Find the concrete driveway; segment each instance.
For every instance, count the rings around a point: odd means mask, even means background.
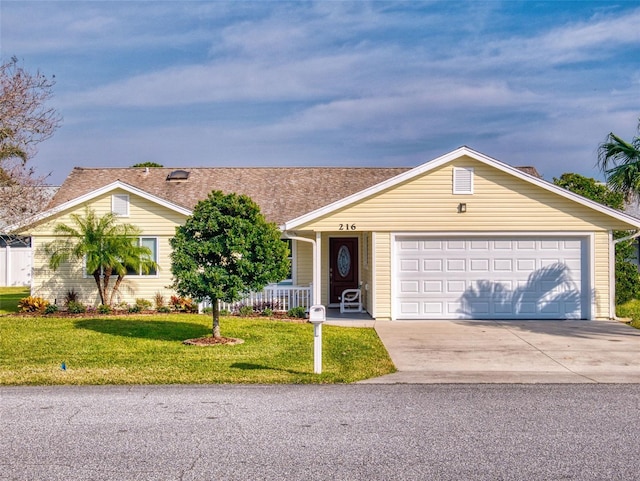
[[[374,326],[397,368],[397,373],[365,381],[365,383],[640,383],[640,331],[616,321],[406,321],[386,322],[378,321]]]

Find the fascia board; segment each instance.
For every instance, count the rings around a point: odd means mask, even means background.
[[[40,213],[32,217],[23,223],[8,227],[8,232],[16,231],[27,226],[35,224],[66,210],[73,208],[116,189],[120,189],[141,197],[169,209],[187,216],[192,214],[191,210],[178,205],[153,195],[143,190],[130,185],[121,181],[116,181],[97,189],[89,192],[57,206]]]
[[[467,147],[463,146],[453,151],[408,171],[316,210],[287,222],[281,226],[281,230],[290,230],[356,202],[389,188],[435,169],[461,157],[466,156],[485,164],[489,165],[523,180],[590,208],[640,229],[640,219],[634,217],[586,198],[550,183],[546,181],[524,173],[516,168]]]

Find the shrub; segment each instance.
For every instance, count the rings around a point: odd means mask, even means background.
[[[288,317],[301,318],[306,318],[306,310],[303,306],[300,306],[292,308],[287,312]]]
[[[151,301],[141,298],[137,298],[135,301],[135,305],[139,307],[141,312],[142,311],[151,309],[152,305]]]
[[[115,311],[128,311],[129,306],[126,302],[122,301],[120,302],[111,308]]]
[[[44,310],[45,315],[46,314],[53,314],[57,313],[59,309],[57,305],[55,304],[48,304]]]
[[[239,315],[245,317],[250,316],[252,315],[254,311],[252,306],[248,305],[242,305],[239,309]]]
[[[280,303],[276,299],[271,301],[261,301],[253,303],[253,310],[257,312],[263,312],[268,309],[272,312],[280,309]]]
[[[72,314],[76,314],[85,313],[86,311],[86,306],[84,305],[80,302],[74,301],[70,301],[67,305],[67,312],[71,313]]]
[[[161,308],[165,307],[165,300],[163,295],[159,292],[156,292],[154,300],[155,300],[155,304],[156,310],[160,311]]]
[[[189,298],[180,297],[173,295],[175,296],[171,296],[170,303],[174,310],[184,312],[194,312],[197,310],[197,306],[194,306],[193,300]]]
[[[219,311],[219,315],[222,316],[228,316],[230,315],[230,311],[226,309],[222,309]],[[212,308],[206,308],[209,309],[209,313],[213,312],[212,311]],[[206,312],[206,309],[205,310]]]
[[[171,311],[170,307],[166,306],[162,305],[164,306],[160,306],[157,308],[157,312],[162,313],[167,313],[171,312]]]
[[[128,313],[138,313],[142,311],[142,309],[139,304],[135,304],[128,306],[128,310],[127,308]]]
[[[18,304],[18,309],[22,312],[43,312],[49,304],[49,302],[42,298],[38,297],[29,296],[20,300]]]
[[[273,310],[270,308],[266,308],[262,310],[261,315],[266,317],[270,317],[273,316]]]
[[[624,303],[639,296],[640,292],[639,285],[640,287],[638,268],[634,264],[627,262],[616,261],[616,281],[615,290],[616,304],[619,305]]]
[[[112,313],[112,309],[109,305],[101,304],[97,307],[97,312],[100,314],[110,314]]]
[[[68,290],[65,296],[64,301],[64,305],[67,306],[72,302],[78,302],[79,296],[78,292],[76,292],[73,288],[69,290]]]

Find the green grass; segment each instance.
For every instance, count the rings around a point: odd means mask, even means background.
[[[17,306],[19,300],[30,295],[29,287],[0,287],[0,315],[3,314],[14,313],[18,311]]]
[[[632,300],[620,305],[616,307],[616,316],[623,318],[629,318],[630,320],[629,324],[633,327],[640,329],[640,300]]]
[[[0,316],[0,385],[110,384],[233,383],[348,383],[393,372],[395,368],[374,329],[323,326],[323,374],[313,374],[313,326],[309,324],[259,319],[246,319],[227,317],[221,319],[222,336],[245,339],[243,344],[233,346],[225,345],[203,347],[182,345],[183,340],[207,335],[210,331],[211,317],[202,315],[159,314],[151,316],[115,316],[74,318],[56,317]],[[64,361],[66,370],[60,368]]]

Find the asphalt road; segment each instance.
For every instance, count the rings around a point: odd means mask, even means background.
[[[72,387],[0,388],[0,480],[368,480],[637,480],[640,476],[640,385],[462,385],[237,386]]]

